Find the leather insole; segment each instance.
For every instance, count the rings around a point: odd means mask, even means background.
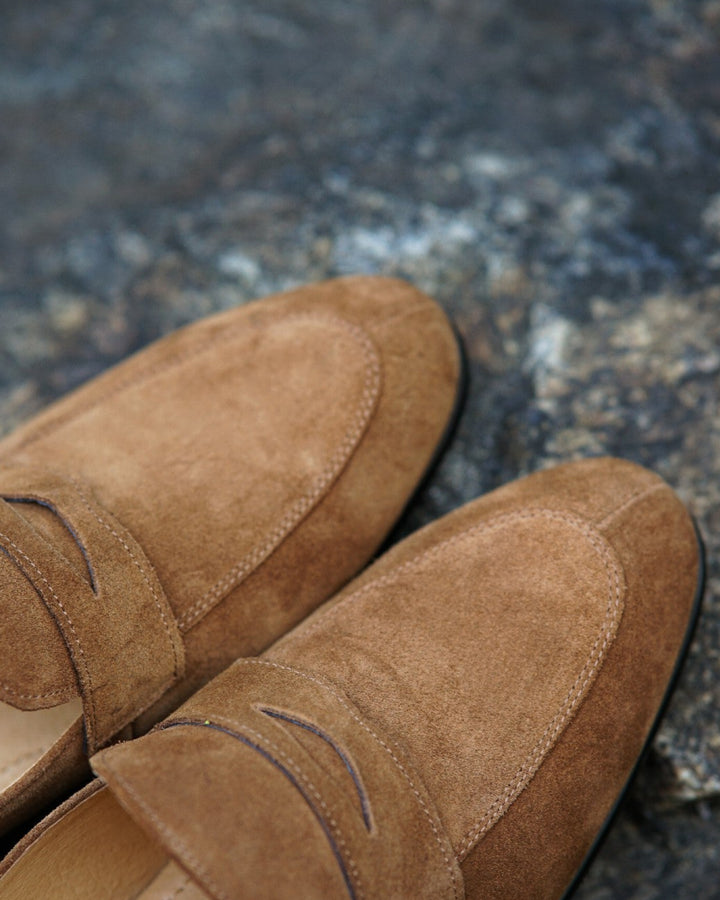
[[[33,766],[58,740],[82,713],[81,700],[73,700],[60,706],[49,709],[29,711],[18,710],[0,702],[0,793],[5,790],[25,772]]]
[[[55,900],[209,900],[208,896],[192,882],[188,875],[168,858],[164,850],[141,830],[123,810],[107,788],[103,788],[84,800],[46,830],[23,854],[0,881],[0,900],[26,900],[30,898],[51,897]]]

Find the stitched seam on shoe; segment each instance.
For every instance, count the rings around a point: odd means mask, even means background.
[[[59,697],[65,700],[73,699],[76,695],[72,689],[67,687],[38,694],[27,694],[6,683],[0,683],[0,690],[21,700],[46,700],[52,698]],[[44,599],[34,584],[30,580],[30,584],[38,595],[43,603],[45,603]],[[20,569],[21,573],[24,570]]]
[[[59,509],[55,502],[33,491],[22,491],[21,495],[8,496],[8,494],[3,494],[1,499],[10,504],[35,504],[50,511],[72,539],[83,558],[87,575],[93,594],[97,595],[97,583],[93,567],[87,549],[72,525]]]
[[[345,853],[347,861],[355,883],[357,900],[364,900],[364,895],[358,870],[350,849],[335,818],[318,790],[299,765],[272,740],[262,733],[252,728],[222,716],[213,716],[211,722],[223,725],[246,735],[250,735],[266,746],[270,748],[288,764],[304,785],[316,799],[326,814],[328,822],[340,846]]]
[[[670,490],[667,484],[661,482],[653,485],[643,490],[634,493],[624,502],[619,506],[612,510],[599,521],[596,526],[598,530],[605,528],[612,520],[623,513],[637,502],[656,492],[664,489]]]
[[[77,661],[83,669],[88,688],[87,693],[83,690],[83,706],[87,708],[89,721],[87,727],[88,745],[93,745],[96,728],[96,717],[93,694],[92,680],[86,658],[77,632],[68,612],[49,582],[38,567],[7,535],[0,533],[0,540],[4,541],[34,569],[40,579],[46,586],[68,624],[71,631],[79,653]]]
[[[147,364],[137,373],[122,380],[93,399],[38,428],[31,434],[11,449],[13,453],[25,448],[66,425],[120,393],[175,368],[212,349],[217,345],[234,340],[238,334],[252,327],[248,322],[244,321],[229,326],[220,332],[207,336],[192,347],[179,351],[170,359]],[[301,320],[313,320],[323,322],[336,322],[346,325],[351,324],[342,319],[317,313],[296,313],[281,319],[273,319],[273,324],[280,322],[284,323]],[[154,345],[150,344],[148,349]]]
[[[420,298],[415,298],[412,305],[403,309],[399,309],[391,315],[384,317],[379,324],[383,328],[396,325],[398,321],[404,320],[415,316],[419,314],[428,313],[429,309],[428,305]]]
[[[308,721],[305,717],[294,714],[289,714],[263,704],[258,704],[254,707],[258,712],[268,717],[280,727],[294,740],[297,739],[285,728],[288,724],[305,731],[316,736],[332,749],[352,779],[366,830],[369,834],[373,832],[372,815],[368,795],[359,771],[346,750],[341,747],[337,740],[320,727]]]
[[[186,843],[165,825],[159,817],[137,792],[131,784],[112,767],[107,766],[113,777],[140,808],[155,826],[160,834],[167,838],[173,851],[188,861],[198,875],[217,898],[217,900],[232,900],[215,883],[206,870],[198,861],[194,853],[187,848]]]
[[[604,565],[608,579],[608,599],[606,613],[600,631],[583,667],[555,715],[538,741],[526,757],[521,766],[502,792],[488,808],[483,816],[466,834],[457,851],[458,860],[462,861],[481,839],[503,815],[533,778],[546,754],[552,747],[584,696],[586,689],[591,682],[604,659],[606,651],[616,631],[622,612],[620,572],[602,536],[589,530],[579,529],[583,531]]]
[[[243,659],[235,665],[261,665],[292,673],[316,684],[336,699],[358,724],[388,753],[396,767],[408,783],[422,811],[429,823],[446,865],[452,883],[455,900],[461,900],[456,875],[446,848],[444,847],[441,835],[432,815],[408,772],[387,743],[375,733],[372,729],[331,686],[318,678],[295,668],[282,664],[260,659]]]
[[[171,627],[160,599],[151,580],[142,564],[125,541],[115,530],[112,526],[108,523],[94,510],[86,496],[83,488],[76,478],[70,477],[70,480],[76,489],[79,497],[88,510],[94,517],[116,540],[126,552],[141,574],[152,596],[159,613],[172,650],[174,665],[174,680],[181,675],[181,665],[177,643],[173,638]],[[163,691],[170,685],[165,684]]]
[[[174,664],[174,678],[163,682],[158,688],[157,693],[150,701],[153,702],[166,691],[173,681],[179,677],[181,668],[178,647],[173,639],[170,627],[159,597],[150,579],[142,565],[123,538],[94,510],[86,496],[82,484],[74,477],[68,475],[67,479],[74,487],[78,497],[93,516],[120,544],[128,554],[140,572],[150,591],[157,607],[172,649]],[[80,644],[75,627],[57,595],[34,563],[13,542],[9,543],[27,560],[45,582],[58,603],[70,626],[85,662],[85,655]],[[1,687],[20,699],[35,700],[43,700],[52,697],[70,697],[74,696],[67,688],[38,695],[22,694],[5,684]],[[94,747],[97,730],[97,717],[94,700],[91,705],[93,710],[91,729],[87,735],[89,747]],[[89,691],[93,690],[89,667],[85,664]]]
[[[578,517],[558,511],[539,507],[525,512],[514,512],[496,515],[486,522],[471,526],[398,565],[389,572],[369,582],[339,601],[315,614],[314,619],[305,625],[301,625],[292,632],[280,639],[279,644],[284,648],[305,639],[309,635],[324,627],[329,619],[333,617],[347,605],[360,599],[377,588],[384,587],[438,555],[449,547],[466,540],[470,536],[499,529],[510,522],[528,520],[543,517],[558,520],[572,525],[589,536],[590,523]]]
[[[360,345],[363,354],[365,370],[362,394],[350,425],[342,440],[324,469],[314,481],[309,489],[290,509],[260,545],[256,546],[238,562],[208,591],[185,611],[177,621],[182,632],[188,631],[262,562],[270,556],[313,508],[324,493],[334,482],[348,463],[371,419],[380,392],[381,374],[380,360],[376,348],[364,330],[341,319],[322,318],[323,321],[342,326]]]
[[[178,618],[177,623],[182,633],[188,630],[211,608],[223,599],[223,595],[238,586],[241,580],[274,551],[280,543],[300,522],[347,464],[356,445],[368,423],[379,394],[381,370],[377,351],[366,330],[340,317],[308,312],[288,316],[281,320],[273,319],[271,324],[304,321],[333,325],[343,329],[360,342],[365,358],[365,381],[356,419],[325,470],[313,484],[309,493],[301,498],[273,531],[261,548],[252,551],[242,559],[205,594]],[[61,428],[120,393],[177,367],[222,343],[231,341],[249,327],[247,322],[243,321],[203,340],[197,345],[177,354],[170,360],[149,365],[134,376],[123,380],[94,399],[39,428],[11,450],[14,453]],[[344,449],[350,440],[351,445]]]
[[[68,700],[73,699],[76,695],[71,689],[65,688],[40,694],[25,694],[4,683],[0,683],[0,688],[3,692],[24,700],[44,700],[53,697],[62,697]]]
[[[501,514],[485,523],[468,528],[399,565],[390,572],[370,582],[318,615],[316,621],[301,627],[280,642],[282,646],[288,646],[325,626],[328,620],[349,603],[360,599],[372,591],[388,584],[455,544],[472,535],[492,531],[512,522],[543,517],[563,522],[583,533],[600,558],[607,574],[609,599],[605,619],[584,667],[543,736],[530,753],[514,778],[487,811],[485,815],[466,835],[458,851],[458,859],[462,860],[477,842],[502,815],[531,779],[547,751],[581,699],[585,688],[599,667],[619,618],[620,608],[620,576],[618,568],[610,555],[605,539],[586,520],[560,511],[539,508],[534,510]],[[528,760],[532,760],[538,746],[542,749],[534,769],[528,775]],[[557,730],[550,735],[548,747],[543,747],[543,741],[557,723]],[[615,585],[615,605],[613,605],[613,581]],[[598,658],[592,666],[593,657],[597,652]],[[573,692],[577,690],[579,694],[573,699]],[[562,715],[567,705],[569,709]]]

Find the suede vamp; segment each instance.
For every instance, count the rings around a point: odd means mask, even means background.
[[[0,443],[0,601],[7,609],[0,632],[0,699],[13,709],[40,709],[83,700],[85,745],[91,753],[119,736],[142,733],[237,657],[259,653],[345,583],[379,546],[430,463],[452,415],[457,394],[459,361],[456,341],[444,314],[430,299],[403,282],[380,278],[350,278],[302,288],[209,318],[167,337],[54,405]],[[76,726],[64,734],[66,765],[56,756],[49,781],[42,766],[17,778],[0,797],[0,831],[54,798],[49,785],[85,775],[77,766]],[[17,733],[17,762],[25,758]]]
[[[656,475],[618,460],[590,460],[536,475],[507,486],[425,528],[391,550],[335,598],[256,660],[237,662],[142,742],[108,749],[93,762],[118,801],[191,874],[193,882],[212,898],[253,896],[249,884],[266,885],[257,896],[285,898],[297,883],[310,897],[320,884],[323,897],[454,897],[558,900],[585,856],[635,765],[662,701],[687,632],[697,588],[700,561],[691,519],[675,495]],[[272,855],[272,865],[291,874],[274,885],[261,880]],[[196,865],[187,855],[191,845],[203,848]],[[308,839],[293,839],[293,821]],[[398,869],[388,876],[386,851]],[[223,794],[224,775],[233,787]]]

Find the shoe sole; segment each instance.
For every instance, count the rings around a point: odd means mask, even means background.
[[[702,605],[706,573],[706,554],[704,542],[696,523],[694,524],[699,553],[699,568],[696,592],[689,621],[683,642],[677,658],[669,684],[648,736],[636,763],[600,831],[568,888],[562,896],[561,900],[569,900],[579,887],[608,834],[650,749],[660,724],[677,685],[694,636]]]

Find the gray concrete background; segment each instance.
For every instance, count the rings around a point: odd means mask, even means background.
[[[1,0],[0,25],[0,427],[4,430],[146,342],[191,319],[291,285],[342,273],[381,272],[407,277],[436,297],[454,318],[467,341],[473,383],[458,434],[445,460],[401,527],[405,532],[512,478],[572,457],[609,452],[650,465],[674,484],[700,521],[709,550],[709,587],[704,615],[684,676],[646,767],[577,900],[720,899],[720,423],[717,418],[720,368],[720,3],[715,0],[554,0],[553,4],[520,0],[312,0],[154,0]]]

